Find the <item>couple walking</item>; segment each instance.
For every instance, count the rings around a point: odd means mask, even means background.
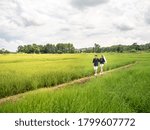
[[[95,73],[94,75],[96,76],[97,75],[98,65],[100,61],[100,74],[104,73],[103,72],[103,67],[106,62],[107,62],[105,57],[102,55],[101,56],[100,60],[97,56],[96,54],[95,57],[93,60],[94,69]]]

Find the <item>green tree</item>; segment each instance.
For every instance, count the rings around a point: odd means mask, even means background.
[[[100,45],[95,43],[94,46],[94,52],[97,53],[101,52]]]
[[[133,43],[131,46],[131,49],[134,49],[138,51],[139,49],[140,51],[140,47],[137,43]]]

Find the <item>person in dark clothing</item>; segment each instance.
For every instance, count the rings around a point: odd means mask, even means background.
[[[102,54],[100,60],[99,58],[100,66],[100,74],[104,73],[103,72],[103,67],[106,61],[104,56]]]
[[[98,59],[96,54],[94,60],[93,58],[93,63],[95,74],[94,74],[96,77],[98,68],[99,59]]]

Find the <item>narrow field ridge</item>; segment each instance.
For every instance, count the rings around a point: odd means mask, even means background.
[[[126,65],[113,69],[103,72],[103,74],[97,74],[97,76],[91,76],[85,77],[78,79],[65,83],[51,87],[47,88],[42,88],[30,91],[24,92],[26,93],[22,93],[15,95],[11,96],[0,99],[0,105],[6,103],[8,101],[14,102],[28,94],[37,93],[37,92],[50,91],[55,90],[69,86],[74,84],[77,83],[81,84],[86,82],[93,78],[99,77],[111,72],[113,72],[119,70],[128,68],[136,64],[138,62],[136,62]]]

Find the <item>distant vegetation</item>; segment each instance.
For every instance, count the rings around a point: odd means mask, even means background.
[[[43,53],[53,53],[51,54],[56,53],[60,54],[63,53],[73,53],[75,52],[75,48],[74,48],[73,44],[67,43],[60,43],[56,45],[53,44],[39,45],[34,44],[30,45],[19,46],[18,48],[18,52],[29,53],[38,53],[36,54]]]
[[[136,43],[131,44],[133,45],[114,45],[110,47],[100,47],[100,45],[95,43],[94,46],[94,47],[79,49],[79,52],[94,53],[94,52],[98,53],[105,52],[116,52],[120,53],[125,52],[130,52],[145,51],[149,51],[150,53],[150,43],[148,43],[143,45],[139,45]]]
[[[4,49],[3,47],[1,50],[0,48],[0,54],[4,54],[11,53],[9,51]]]
[[[34,44],[30,45],[19,46],[18,48],[18,52],[29,53],[50,53],[55,54],[55,53],[59,54],[64,53],[82,53],[80,52],[89,53],[93,53],[110,52],[116,52],[120,53],[124,52],[128,52],[145,51],[150,51],[150,43],[143,45],[139,45],[136,43],[131,44],[133,45],[114,45],[110,47],[100,47],[100,45],[95,43],[94,46],[95,47],[84,48],[78,49],[74,49],[76,48],[72,45],[74,44],[67,43],[63,44],[65,43],[60,43],[56,45],[53,44],[39,45]]]
[[[129,52],[133,53],[139,51],[145,51],[150,52],[150,43],[145,44],[141,45],[136,44],[138,43],[134,43],[131,45],[115,45],[108,47],[102,47],[98,44],[96,44],[95,42],[94,47],[92,47],[76,49],[72,43],[59,43],[55,45],[55,44],[38,45],[34,43],[35,44],[26,45],[22,45],[18,46],[17,53],[21,53],[34,54],[32,53],[41,54],[45,54],[49,53],[50,54],[54,54],[77,53],[93,53],[114,52],[121,53],[125,52]],[[3,54],[10,53],[9,51],[4,49],[0,49],[0,54]]]

